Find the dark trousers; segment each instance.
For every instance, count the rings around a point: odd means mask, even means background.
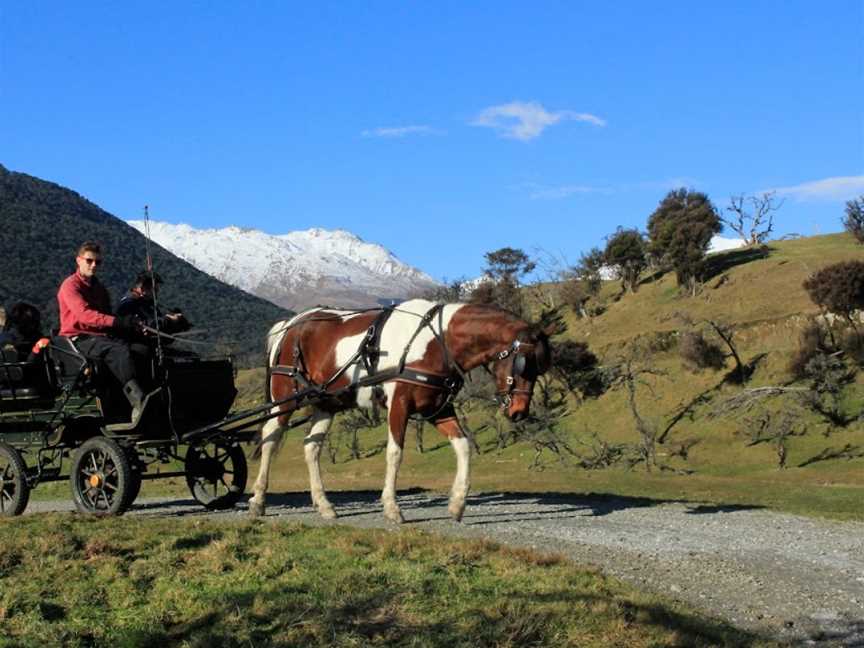
[[[75,343],[78,349],[89,359],[97,362],[108,368],[111,374],[123,385],[136,377],[135,366],[129,344],[120,340],[103,336],[79,336]]]

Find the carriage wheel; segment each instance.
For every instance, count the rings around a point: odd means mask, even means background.
[[[138,496],[140,492],[142,484],[142,474],[144,467],[139,460],[137,451],[133,448],[127,448],[127,455],[130,466],[130,483],[126,498],[127,500],[125,509],[131,507]]]
[[[74,503],[80,512],[98,515],[121,515],[129,505],[128,496],[134,480],[126,451],[114,440],[103,437],[94,437],[85,442],[76,452],[73,458],[70,478]]]
[[[21,454],[18,450],[4,442],[0,442],[0,516],[6,517],[20,515],[25,509],[29,500],[30,488],[26,480],[26,465]]]
[[[235,444],[217,442],[190,446],[185,459],[186,480],[193,497],[201,504],[209,509],[225,509],[233,507],[245,490],[247,479],[247,464],[245,456],[241,448]]]

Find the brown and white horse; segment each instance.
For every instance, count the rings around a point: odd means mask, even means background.
[[[403,520],[396,498],[396,479],[402,456],[407,423],[411,414],[425,415],[450,442],[457,457],[457,470],[450,496],[449,511],[454,519],[461,520],[469,487],[470,445],[449,402],[450,393],[457,390],[464,374],[481,365],[492,364],[500,401],[510,419],[518,420],[528,415],[534,380],[550,367],[548,333],[502,310],[488,306],[457,303],[442,305],[423,300],[412,300],[398,305],[384,322],[379,318],[380,310],[362,312],[315,308],[273,326],[268,337],[268,394],[275,403],[311,385],[325,386],[329,397],[311,399],[313,425],[303,441],[313,503],[323,517],[331,520],[337,516],[324,491],[318,458],[335,413],[356,406],[371,407],[374,399],[388,410],[389,433],[386,453],[387,471],[382,496],[385,517],[397,523]],[[251,515],[263,515],[271,460],[293,411],[303,405],[290,401],[271,410],[282,414],[268,421],[262,429],[260,469],[249,506]],[[376,359],[371,363],[361,359],[357,351],[365,345],[372,346]],[[380,378],[391,377],[377,389],[368,385],[370,372]]]

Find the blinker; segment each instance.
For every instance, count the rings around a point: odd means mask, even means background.
[[[516,354],[514,358],[512,372],[514,376],[521,376],[525,370],[527,361],[525,354]]]

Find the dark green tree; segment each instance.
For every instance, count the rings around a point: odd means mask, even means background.
[[[506,247],[485,254],[486,266],[483,273],[489,280],[479,285],[472,293],[471,301],[475,303],[482,303],[495,305],[521,316],[525,310],[523,297],[519,289],[521,278],[533,271],[536,266],[535,262],[522,250]]]
[[[689,292],[695,295],[704,267],[704,260],[711,238],[722,230],[722,224],[716,209],[705,193],[681,188],[669,192],[649,218],[648,225],[651,253],[657,258],[670,264],[675,271],[679,286],[688,288]]]
[[[562,303],[568,306],[580,317],[589,317],[589,310],[585,307],[591,299],[599,294],[602,285],[601,270],[604,265],[604,253],[599,248],[595,247],[588,252],[581,255],[579,263],[562,273],[560,280],[559,296]]]
[[[608,238],[606,247],[603,254],[607,265],[614,268],[621,280],[622,288],[626,291],[632,293],[637,290],[640,275],[646,268],[648,264],[646,253],[647,245],[643,235],[636,229],[625,230],[619,226],[615,233]]]
[[[857,326],[852,314],[856,311],[864,309],[864,261],[846,261],[827,266],[813,274],[804,281],[803,286],[808,293],[812,301],[824,311],[830,312],[844,318],[857,331]]]
[[[864,244],[864,194],[856,199],[848,201],[845,208],[845,217],[842,221],[845,229],[854,237],[859,244]]]
[[[484,254],[487,265],[483,272],[494,280],[507,280],[517,285],[521,277],[533,271],[537,264],[522,250],[509,247],[506,247]]]

